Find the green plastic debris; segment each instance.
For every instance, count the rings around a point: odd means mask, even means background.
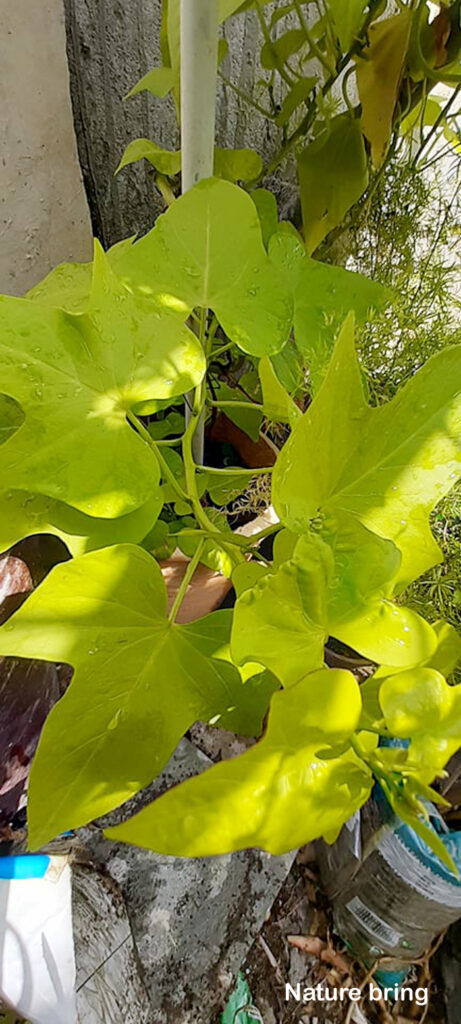
[[[229,999],[221,1019],[221,1024],[254,1024],[255,1021],[262,1021],[260,1013],[252,1005],[251,994],[246,979],[240,971],[239,973],[237,983]]]

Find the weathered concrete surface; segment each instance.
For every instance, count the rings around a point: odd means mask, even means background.
[[[19,295],[31,287],[59,262],[70,259],[84,260],[91,257],[91,237],[89,217],[77,156],[70,100],[62,0],[14,0],[0,0],[0,112],[0,291]]]
[[[160,856],[138,848],[105,841],[99,829],[93,828],[82,830],[81,837],[94,864],[103,868],[119,887],[124,897],[144,982],[152,1005],[148,1024],[209,1024],[222,1006],[240,965],[289,871],[293,858],[291,854],[275,858],[257,851],[248,851],[228,856],[192,860]],[[136,798],[135,806],[141,806],[163,789],[204,768],[211,762],[185,739],[160,779]],[[79,962],[86,942],[86,926],[76,914],[77,958]],[[116,984],[111,972],[110,990],[113,998]],[[91,1016],[82,1018],[80,1024],[94,1024]],[[116,812],[110,820],[121,820],[122,814]]]
[[[161,64],[159,41],[161,14],[161,0],[84,0],[65,0],[72,98],[80,158],[95,232],[106,246],[134,233],[147,231],[163,207],[163,201],[153,182],[153,171],[145,161],[126,167],[114,178],[114,173],[126,145],[137,137],[146,137],[167,148],[177,148],[179,142],[174,105],[171,98],[158,99],[145,92],[124,102],[123,97],[141,76],[153,67]],[[221,82],[218,91],[217,118],[217,145],[232,147],[249,146],[266,158],[274,153],[280,141],[280,131]],[[255,57],[261,45],[261,35],[255,11],[236,17],[224,27],[230,50],[220,70],[239,88],[251,96],[255,92],[259,73]],[[292,165],[282,169],[273,185],[280,200],[281,211],[292,208],[297,192],[293,183],[294,171]]]
[[[93,869],[73,866],[73,917],[78,926],[80,937],[76,952],[76,976],[77,1005],[79,1024],[114,1024],[119,1021],[125,1024],[148,1024],[150,1011],[148,998],[140,977],[128,916],[123,898],[116,886]]]

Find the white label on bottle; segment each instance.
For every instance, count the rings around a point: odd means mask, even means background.
[[[362,925],[371,936],[392,947],[396,946],[402,937],[401,933],[397,933],[392,927],[381,919],[356,896],[346,906],[349,911]]]

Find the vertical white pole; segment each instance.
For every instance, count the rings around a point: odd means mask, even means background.
[[[182,192],[186,191],[200,180],[213,174],[217,72],[218,26],[218,0],[181,0],[181,139],[182,161]]]
[[[202,179],[213,175],[216,104],[218,33],[218,0],[181,0],[181,141],[182,163],[182,193],[186,191]],[[193,438],[193,453],[196,463],[203,464],[204,424],[202,419]],[[190,417],[188,407],[186,403],[186,423]]]

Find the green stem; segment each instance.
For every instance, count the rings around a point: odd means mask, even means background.
[[[197,537],[199,535],[212,540],[216,543],[222,543],[223,547],[231,545],[247,549],[250,545],[250,539],[238,534],[226,533],[220,533],[218,538],[216,534],[201,528],[197,529],[190,528],[186,528],[177,532],[176,537],[185,536]]]
[[[272,473],[275,466],[251,468],[241,467],[220,468],[202,465],[197,465],[196,468],[200,471],[217,475],[237,475],[235,476],[246,475],[253,476]]]
[[[213,359],[224,353],[230,349],[234,346],[235,342],[229,342],[217,349],[213,350],[211,354],[211,358]]]
[[[162,475],[171,485],[180,500],[191,503],[191,500],[185,491],[180,486],[168,464],[159,450],[157,444],[151,436],[142,422],[132,411],[127,412],[127,419],[153,451],[157,459]]]
[[[273,524],[263,529],[256,534],[252,535],[251,540],[252,544],[258,543],[266,537],[278,532],[283,528],[281,522]]]
[[[168,616],[170,622],[174,623],[190,583],[198,566],[204,548],[205,540],[201,539],[193,556],[187,567],[183,580],[182,580]]]
[[[218,400],[216,401],[208,399],[208,404],[213,407],[222,408],[230,407],[239,408],[250,409],[263,410],[263,405],[259,403],[254,403],[242,401],[222,400]]]
[[[256,1],[256,8],[260,24],[264,39],[273,57],[277,69],[280,75],[291,88],[295,82],[287,71],[283,63],[279,58],[277,50],[273,42],[263,14],[259,4],[259,0]]]
[[[443,120],[446,119],[448,113],[459,93],[461,88],[461,83],[457,87],[453,92],[446,104],[444,108],[442,108],[426,138],[422,142],[412,162],[412,167],[416,166],[423,152],[427,147],[434,136]]]
[[[270,120],[275,120],[275,115],[266,109],[237,86],[219,70],[218,75],[222,82],[233,91],[236,95],[255,109],[262,115]]]
[[[307,42],[312,52],[317,58],[329,76],[333,70],[332,69],[317,43],[311,33],[303,12],[300,0],[293,0],[300,24],[305,36]]]

